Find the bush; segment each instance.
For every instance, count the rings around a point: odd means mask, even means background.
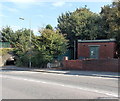
[[[0,51],[0,56],[2,56],[8,54],[8,53],[13,51],[13,49],[11,48],[1,48]]]

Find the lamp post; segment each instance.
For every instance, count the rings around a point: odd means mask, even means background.
[[[30,33],[30,39],[29,37],[30,46],[30,50],[31,48],[31,20],[29,20]],[[30,55],[29,64],[30,69],[31,67],[31,49],[30,51]],[[22,17],[18,18],[21,20],[26,20]]]
[[[76,58],[76,41],[74,39],[74,61]]]

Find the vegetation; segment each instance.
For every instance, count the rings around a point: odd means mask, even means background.
[[[5,55],[9,52],[12,52],[14,50],[10,48],[1,48],[0,51],[0,56],[4,56]]]
[[[46,29],[43,29],[39,31],[41,32],[39,33],[43,34],[40,36],[36,36],[34,41],[33,42],[34,49],[36,56],[32,58],[35,63],[32,64],[36,64],[40,66],[41,63],[43,67],[44,66],[45,66],[46,63],[50,62],[55,59],[57,59],[58,56],[62,54],[64,54],[65,50],[66,52],[67,41],[61,33],[60,33],[56,30]],[[39,58],[36,58],[37,57]],[[38,61],[40,62],[37,62]]]
[[[32,37],[31,35],[32,39],[30,43],[30,30],[28,29],[22,29],[18,30],[15,32],[14,33],[10,27],[3,28],[1,32],[1,33],[3,36],[4,40],[5,40],[11,43],[14,48],[13,52],[16,57],[16,64],[19,66],[29,66],[29,62],[31,59],[32,65],[32,66],[37,67],[44,67],[48,62],[52,61],[58,57],[59,55],[63,54],[66,50],[67,41],[66,40],[63,35],[56,30],[51,29],[46,26],[47,27],[41,30],[40,29],[41,36],[35,36],[31,30]],[[10,34],[7,34],[8,33]]]
[[[86,7],[77,9],[73,12],[66,12],[66,13],[59,16],[58,21],[58,28],[62,34],[66,35],[66,37],[69,41],[69,49],[70,47],[72,51],[73,49],[74,40],[80,39],[84,40],[83,39],[91,40],[96,39],[104,39],[115,38],[117,41],[117,47],[118,57],[120,57],[120,1],[117,2],[114,2],[110,5],[104,6],[101,11],[100,14],[97,14],[92,12],[88,9]]]
[[[110,5],[107,5],[103,7],[100,14],[102,19],[102,27],[103,33],[106,37],[107,38],[115,38],[117,41],[117,48],[118,56],[116,57],[120,57],[120,1],[116,2],[114,2]]]
[[[79,8],[81,9],[77,9],[73,12],[68,12],[59,16],[58,21],[58,28],[59,28],[61,33],[65,34],[68,40],[69,38],[70,42],[70,46],[74,45],[73,44],[73,41],[79,39],[96,39],[99,32],[99,22],[98,22],[100,18],[98,15],[90,11],[89,9],[85,8]]]
[[[117,41],[117,50],[118,54],[117,57],[120,57],[120,1],[116,2],[114,2],[110,5],[107,5],[103,7],[102,8],[100,14],[98,14],[94,13],[87,8],[86,7],[77,9],[73,12],[66,12],[65,14],[61,14],[58,18],[58,24],[56,30],[49,24],[44,28],[39,31],[41,35],[39,36],[35,36],[32,30],[28,29],[21,29],[14,32],[9,26],[6,27],[1,30],[0,33],[2,37],[0,35],[1,41],[9,41],[13,48],[14,46],[13,52],[16,57],[16,64],[20,66],[29,66],[29,60],[31,60],[33,68],[34,67],[42,67],[46,66],[47,63],[53,61],[53,60],[59,58],[57,57],[65,53],[67,46],[73,51],[73,45],[75,40],[80,39],[85,39],[89,40],[98,39],[102,39],[115,38]],[[1,53],[5,54],[11,50],[2,49],[4,50],[0,50],[0,55]],[[30,43],[30,33],[31,31],[31,35],[32,39]],[[67,45],[67,39],[69,44]]]
[[[53,29],[53,28],[49,23],[46,27],[46,29],[54,30]]]
[[[100,34],[100,30],[99,26],[100,26],[99,20],[101,19],[99,15],[90,11],[90,10],[85,7],[86,8],[81,8],[77,9],[73,12],[66,12],[66,13],[61,15],[60,17],[59,15],[58,22],[58,28],[63,35],[66,35],[66,37],[69,41],[69,48],[71,51],[72,54],[74,49],[74,41],[79,40],[77,39],[81,39],[92,40],[98,38],[99,32]],[[72,55],[73,58],[73,53]]]

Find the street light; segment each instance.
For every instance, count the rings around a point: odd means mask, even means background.
[[[31,20],[29,20],[30,33],[30,40],[29,38],[30,44],[30,48],[31,46]],[[31,49],[30,51],[30,55],[29,64],[30,69],[31,67]],[[18,18],[21,20],[26,20],[22,17]]]
[[[19,19],[23,20],[25,19],[21,17]]]

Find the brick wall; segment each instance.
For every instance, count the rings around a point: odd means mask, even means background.
[[[101,42],[102,43],[98,42],[100,43],[78,43],[78,49],[77,53],[78,51],[77,55],[78,54],[77,58],[82,57],[90,57],[90,55],[89,51],[90,53],[89,49],[89,45],[100,45],[99,48],[99,58],[113,58],[115,54],[115,49],[116,45],[115,42],[103,42],[105,43]]]
[[[98,60],[83,60],[82,62],[84,71],[85,70],[98,71],[105,71],[118,72],[118,59],[100,59]]]
[[[82,60],[64,60],[63,63],[63,69],[65,69],[70,70],[68,69],[73,70],[75,69],[76,70],[81,70],[82,68]]]
[[[96,59],[92,60],[67,60],[63,61],[63,69],[77,70],[81,70],[96,71],[105,71],[114,72],[118,72],[119,71],[120,73],[120,68],[119,70],[118,68],[120,64],[120,59],[102,59],[94,60]]]
[[[118,70],[120,73],[120,59],[118,59]]]

